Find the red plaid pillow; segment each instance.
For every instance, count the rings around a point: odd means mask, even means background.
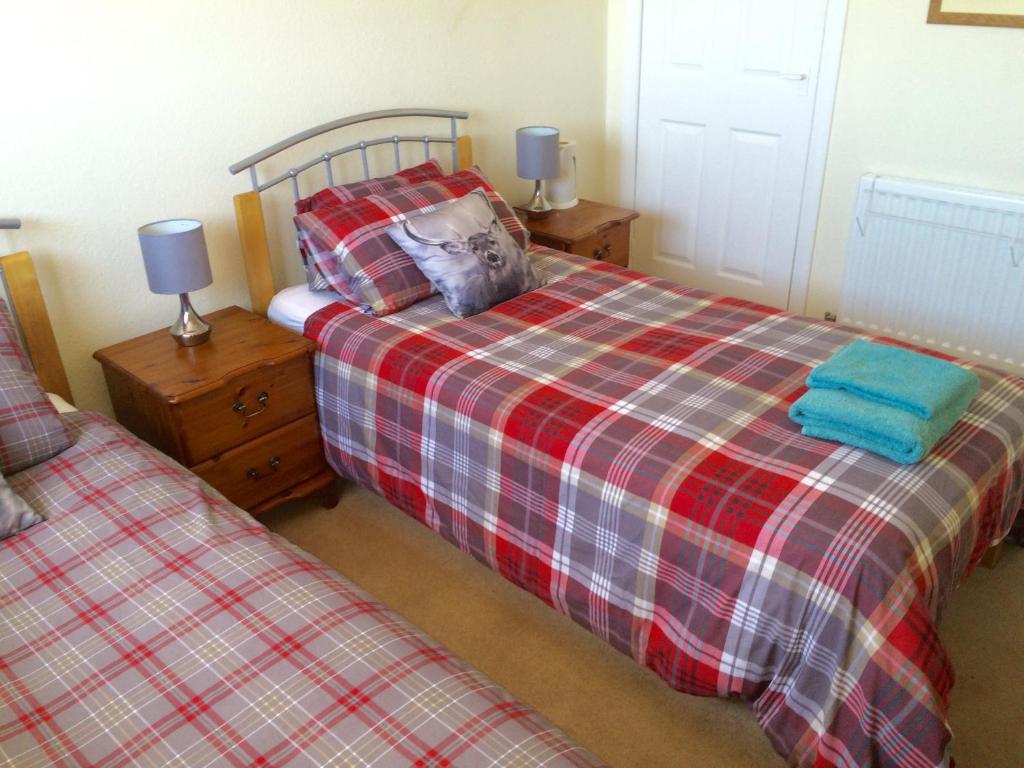
[[[322,208],[297,215],[294,220],[308,246],[311,261],[332,288],[340,292],[347,290],[358,297],[357,303],[363,311],[379,316],[397,311],[436,292],[435,288],[406,253],[385,233],[388,226],[406,218],[433,211],[441,203],[464,196],[475,189],[482,188],[502,223],[521,247],[526,248],[529,243],[527,230],[478,169],[471,168],[436,180],[398,188],[380,195],[371,195],[331,208]]]
[[[70,434],[64,422],[42,388],[30,362],[22,350],[6,303],[0,300],[0,470],[6,476],[35,465],[63,451],[72,444]]]
[[[419,165],[399,171],[391,175],[329,187],[296,202],[295,207],[296,214],[327,207],[331,207],[373,194],[382,194],[396,188],[440,178],[445,175],[437,160],[432,159]]]
[[[393,189],[443,177],[444,173],[439,163],[432,159],[426,162],[385,177],[381,177],[334,186],[323,189],[311,196],[298,200],[295,204],[296,215],[313,210],[340,205],[371,194],[381,194]],[[333,287],[317,269],[310,250],[316,245],[309,243],[302,229],[297,229],[297,245],[310,290],[314,291],[329,290]],[[358,304],[359,300],[346,285],[333,288],[351,303]]]

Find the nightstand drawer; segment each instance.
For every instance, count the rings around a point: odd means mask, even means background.
[[[629,226],[620,224],[573,244],[570,252],[576,254],[618,265],[624,267],[628,267],[629,253]]]
[[[325,463],[315,416],[310,415],[194,467],[193,471],[216,488],[238,506],[247,509],[323,470]]]
[[[186,400],[177,407],[181,438],[187,464],[191,466],[313,412],[315,408],[309,356],[302,354],[278,364],[264,366],[225,380],[224,385],[206,394]]]

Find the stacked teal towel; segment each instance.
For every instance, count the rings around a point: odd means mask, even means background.
[[[841,442],[869,450],[901,463],[920,462],[963,415],[977,393],[979,381],[974,373],[954,364],[902,348],[856,340],[813,371],[807,379],[808,391],[790,408],[790,417],[802,426],[802,435]]]
[[[904,410],[922,419],[929,419],[954,406],[969,391],[972,398],[978,387],[978,379],[974,373],[955,364],[899,347],[879,344],[857,339],[834,355],[830,360],[814,369],[807,380],[807,386],[814,388],[843,390],[870,401]]]

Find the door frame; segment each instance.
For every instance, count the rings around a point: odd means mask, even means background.
[[[825,26],[805,172],[799,222],[787,306],[788,311],[799,313],[805,312],[820,207],[824,183],[833,113],[837,91],[849,0],[827,0]],[[636,195],[643,8],[643,0],[626,0],[624,34],[621,132],[623,143],[619,171],[619,195],[624,204],[635,208]]]

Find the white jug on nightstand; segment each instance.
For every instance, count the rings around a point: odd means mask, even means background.
[[[570,208],[578,204],[576,188],[576,143],[572,141],[559,141],[560,172],[558,177],[546,181],[546,198],[553,209],[563,209]]]

